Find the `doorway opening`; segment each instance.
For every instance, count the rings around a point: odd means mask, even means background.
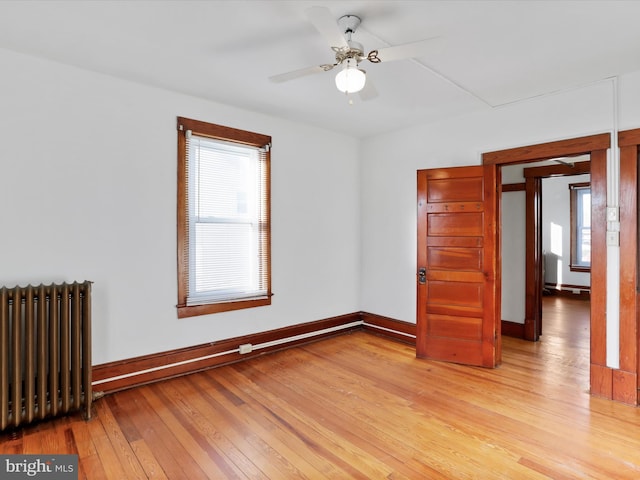
[[[589,156],[583,156],[571,160],[559,159],[527,164],[506,165],[502,167],[502,233],[507,240],[502,243],[502,330],[504,335],[544,343],[535,351],[552,353],[562,364],[571,365],[577,385],[588,386],[589,372],[590,321],[590,171]],[[540,273],[540,282],[533,282],[534,275],[526,276],[526,270]],[[528,266],[525,260],[537,262]],[[526,210],[537,215],[525,215]],[[525,255],[533,250],[537,250],[535,254]]]
[[[544,294],[588,296],[590,291],[591,223],[590,164],[588,155],[571,162],[561,159],[534,163],[523,166],[518,164],[502,166],[502,206],[503,231],[509,233],[510,240],[502,245],[503,266],[502,270],[503,286],[502,315],[504,333],[536,342],[543,331],[542,300]]]
[[[607,150],[610,146],[610,134],[600,134],[591,136],[487,153],[482,155],[483,165],[494,165],[501,171],[503,166],[539,162],[552,159],[565,158],[572,159],[587,154],[590,159],[591,189],[591,214],[593,227],[591,231],[591,275],[590,330],[590,367],[589,380],[591,392],[598,395],[601,390],[602,377],[606,374],[606,275],[607,268],[606,241],[606,192],[607,170]],[[526,237],[530,239],[535,248],[527,248],[525,263],[525,322],[523,326],[523,336],[530,338],[538,338],[541,330],[542,304],[542,254],[540,228],[531,228],[541,223],[541,209],[539,201],[526,202],[526,221]],[[541,196],[542,180],[534,176],[525,181],[525,194],[530,198],[539,200]],[[504,244],[503,233],[499,233],[499,245]],[[504,210],[504,204],[499,204],[500,215]],[[500,288],[504,288],[504,282],[500,281]]]

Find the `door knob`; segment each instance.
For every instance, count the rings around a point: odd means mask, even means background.
[[[426,282],[426,269],[425,267],[421,267],[418,271],[418,278],[419,284],[425,284]]]

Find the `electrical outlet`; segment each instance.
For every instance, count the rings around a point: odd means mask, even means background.
[[[242,354],[246,354],[252,352],[252,344],[243,344],[239,346],[239,353]]]

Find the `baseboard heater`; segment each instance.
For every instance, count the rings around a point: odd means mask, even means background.
[[[8,288],[3,286],[0,290],[0,431],[15,428],[35,421],[83,410],[87,420],[91,415],[92,389],[91,376],[91,281]]]

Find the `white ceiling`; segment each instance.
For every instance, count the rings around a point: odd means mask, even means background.
[[[123,78],[343,132],[360,138],[470,111],[490,108],[640,70],[640,1],[319,1],[240,1],[5,1],[0,1],[0,48],[34,55]],[[422,58],[375,64],[363,64],[379,96],[364,102],[355,96],[353,105],[334,87],[335,70],[278,84],[267,81],[272,75],[333,61],[333,52],[306,17],[305,10],[311,6],[327,6],[336,19],[346,13],[361,16],[362,24],[352,39],[362,43],[366,51],[434,37],[433,50]]]

